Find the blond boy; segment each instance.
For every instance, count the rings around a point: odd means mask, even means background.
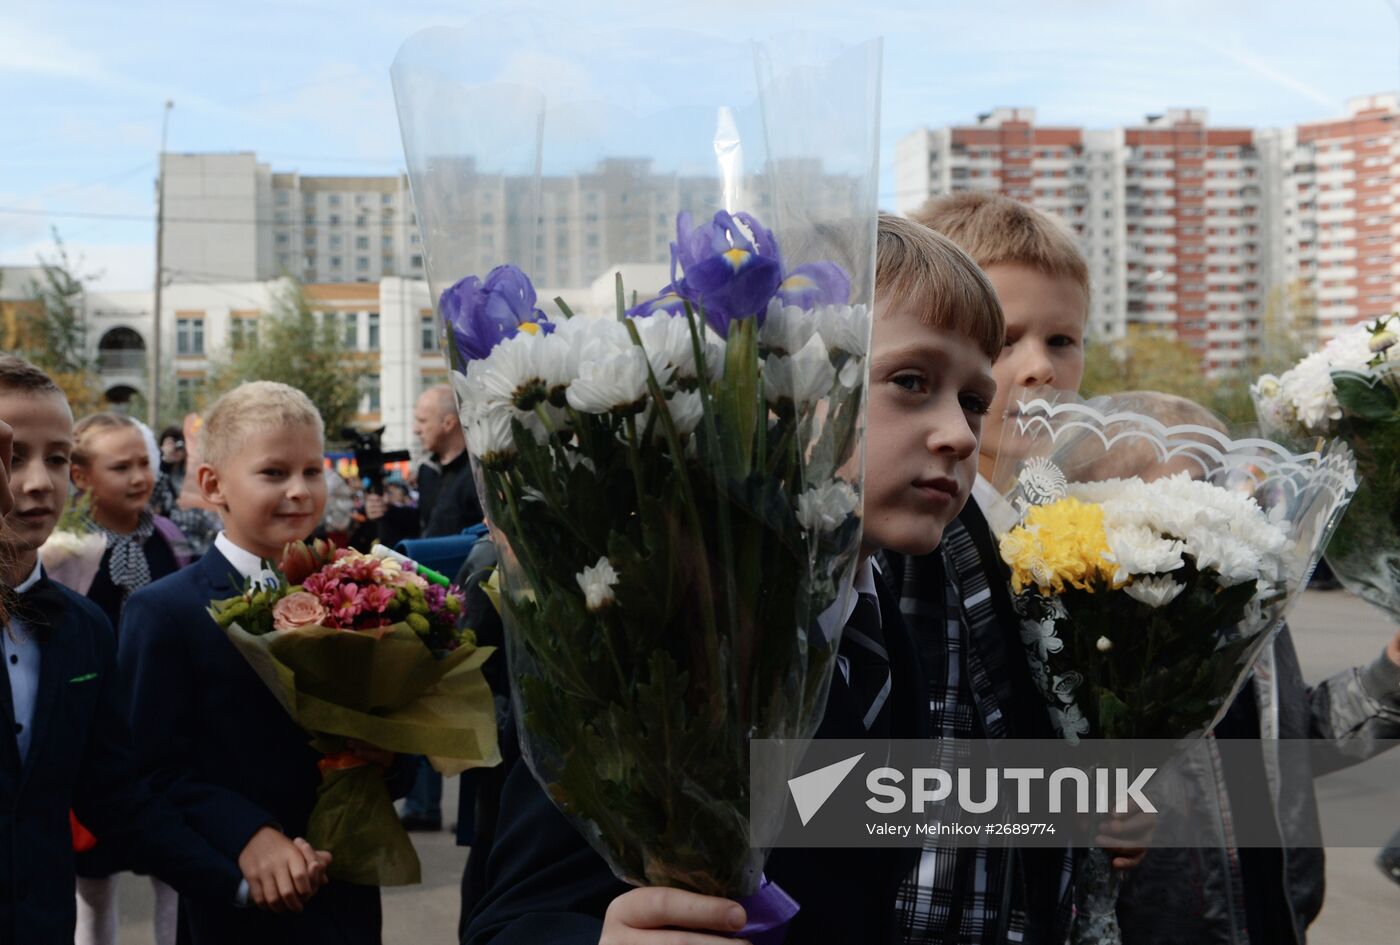
[[[293,915],[261,914],[196,903],[182,909],[195,944],[256,942],[260,945],[379,942],[381,917],[378,888],[331,882],[310,897],[287,837],[304,833],[320,780],[317,754],[309,746],[307,733],[297,727],[207,614],[209,602],[234,595],[280,556],[286,543],[307,538],[320,520],[326,500],[322,417],[301,391],[273,382],[252,382],[224,394],[207,413],[202,441],[204,461],[195,473],[202,495],[220,512],[225,528],[198,563],[132,594],[122,615],[119,664],[131,687],[132,726],[143,768],[196,828],[228,855],[238,858],[257,902],[290,896],[303,910]]]

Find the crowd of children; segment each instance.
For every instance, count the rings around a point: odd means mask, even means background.
[[[158,941],[316,945],[381,941],[380,891],[327,879],[329,856],[301,840],[320,779],[317,753],[205,611],[323,523],[330,491],[320,415],[303,393],[279,383],[250,382],[224,395],[205,414],[197,469],[163,439],[159,455],[135,420],[109,412],[74,420],[59,387],[33,365],[0,354],[0,577],[5,722],[15,733],[0,749],[0,901],[0,943],[115,942],[114,875],[131,869],[156,877]],[[1022,657],[1018,625],[986,515],[995,494],[988,482],[1009,392],[1024,385],[1077,389],[1084,370],[1089,291],[1087,265],[1068,232],[1049,216],[998,195],[969,194],[934,200],[911,219],[880,217],[869,385],[863,546],[855,590],[842,621],[883,644],[885,686],[868,687],[862,674],[835,674],[818,737],[1054,738]],[[923,849],[774,850],[766,873],[803,904],[787,938],[790,943],[1065,942],[1072,914],[1075,852],[1069,849],[927,846]],[[625,887],[560,814],[517,757],[509,728],[501,734],[507,765],[493,782],[463,889],[462,943],[719,943],[746,921],[738,903],[672,889]],[[1103,840],[1127,878],[1120,911],[1127,941],[1302,942],[1321,905],[1321,851],[1147,851],[1130,826],[1108,821]],[[1305,689],[1286,632],[1275,646],[1270,674],[1241,693],[1231,735],[1332,738],[1352,761],[1400,734],[1400,633],[1373,664]],[[100,539],[100,560],[69,588],[49,579],[39,555],[72,495],[80,497],[80,528]],[[169,516],[150,510],[159,474],[164,513],[190,479],[221,525],[196,551]],[[1279,822],[1316,815],[1311,784],[1281,784],[1274,800]],[[382,766],[392,794],[402,796],[414,781],[414,760],[357,748]],[[1228,782],[1210,783],[1228,804]]]

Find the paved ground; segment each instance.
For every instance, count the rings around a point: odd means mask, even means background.
[[[1327,903],[1308,940],[1314,945],[1393,945],[1400,937],[1400,887],[1386,880],[1374,866],[1375,847],[1328,850]],[[384,898],[385,942],[389,945],[449,945],[455,940],[460,878],[467,854],[445,833],[413,836],[423,861],[425,882],[420,886],[388,891]],[[1367,605],[1341,592],[1305,594],[1291,621],[1304,672],[1310,682],[1371,659],[1383,647],[1391,632],[1382,616]],[[1397,768],[1376,763],[1331,776],[1319,785],[1319,790],[1351,797],[1368,796],[1376,809],[1376,846],[1381,845],[1400,824],[1400,780],[1377,781]],[[149,883],[127,875],[123,880],[121,899],[123,920],[119,945],[151,945]],[[456,811],[456,783],[448,781],[444,810]]]

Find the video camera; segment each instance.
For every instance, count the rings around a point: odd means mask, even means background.
[[[359,476],[368,482],[368,491],[373,494],[382,495],[385,475],[384,468],[387,463],[407,461],[412,457],[407,450],[383,451],[382,444],[383,427],[370,431],[361,431],[346,426],[341,433],[341,437],[349,442],[354,453]]]

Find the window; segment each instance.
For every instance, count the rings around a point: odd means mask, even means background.
[[[341,224],[341,217],[337,214],[331,214],[330,213],[328,223],[333,226],[337,226]]]
[[[357,349],[358,343],[358,313],[354,312],[346,312],[343,316],[344,335],[343,336],[344,346],[349,349],[353,350]]]
[[[366,236],[357,236],[355,242],[355,248],[358,250],[367,250],[369,247],[369,238]]]
[[[369,269],[369,258],[365,256],[360,256],[356,258],[356,272],[367,272]]]
[[[377,312],[369,312],[367,315],[367,349],[371,351],[378,351],[380,348],[380,314]],[[377,387],[377,377],[376,379],[376,389]]]
[[[365,214],[360,214],[355,217],[355,226],[361,228],[365,227],[367,224],[367,218]]]
[[[332,249],[338,249],[342,248],[342,237],[339,235],[332,235],[329,239],[329,247]]]
[[[285,233],[278,233],[276,236],[276,244],[283,247],[289,243],[289,234]]]
[[[342,257],[337,255],[333,255],[328,258],[331,268],[339,268],[342,263]]]
[[[203,318],[177,318],[176,329],[177,354],[185,356],[202,356],[204,352],[204,323]]]
[[[230,344],[235,350],[255,346],[257,342],[257,318],[234,316],[230,322]]]
[[[280,207],[289,205],[290,199],[290,192],[283,190],[276,192],[275,199],[276,205]]]
[[[376,413],[381,410],[380,391],[380,376],[376,374],[370,374],[365,377],[366,390],[365,402],[365,412]]]
[[[424,352],[431,352],[437,350],[437,335],[435,318],[431,315],[423,315],[420,319],[420,349]]]
[[[421,254],[416,254],[411,257],[411,264],[414,269],[422,268],[423,264],[423,258]]]
[[[354,202],[355,206],[359,207],[364,206],[366,202],[366,198],[364,194],[356,194],[354,198]]]
[[[381,248],[387,250],[393,250],[393,236],[384,235],[381,239]]]
[[[176,392],[177,410],[181,413],[187,413],[195,410],[204,386],[203,378],[189,377],[177,377],[176,382]]]
[[[381,195],[381,204],[386,206],[391,204],[393,200],[393,195],[386,193]]]
[[[480,225],[492,225],[494,222],[494,217],[492,213],[487,212],[480,215]]]
[[[331,206],[341,206],[341,195],[337,194],[330,194],[328,198],[328,204]]]

